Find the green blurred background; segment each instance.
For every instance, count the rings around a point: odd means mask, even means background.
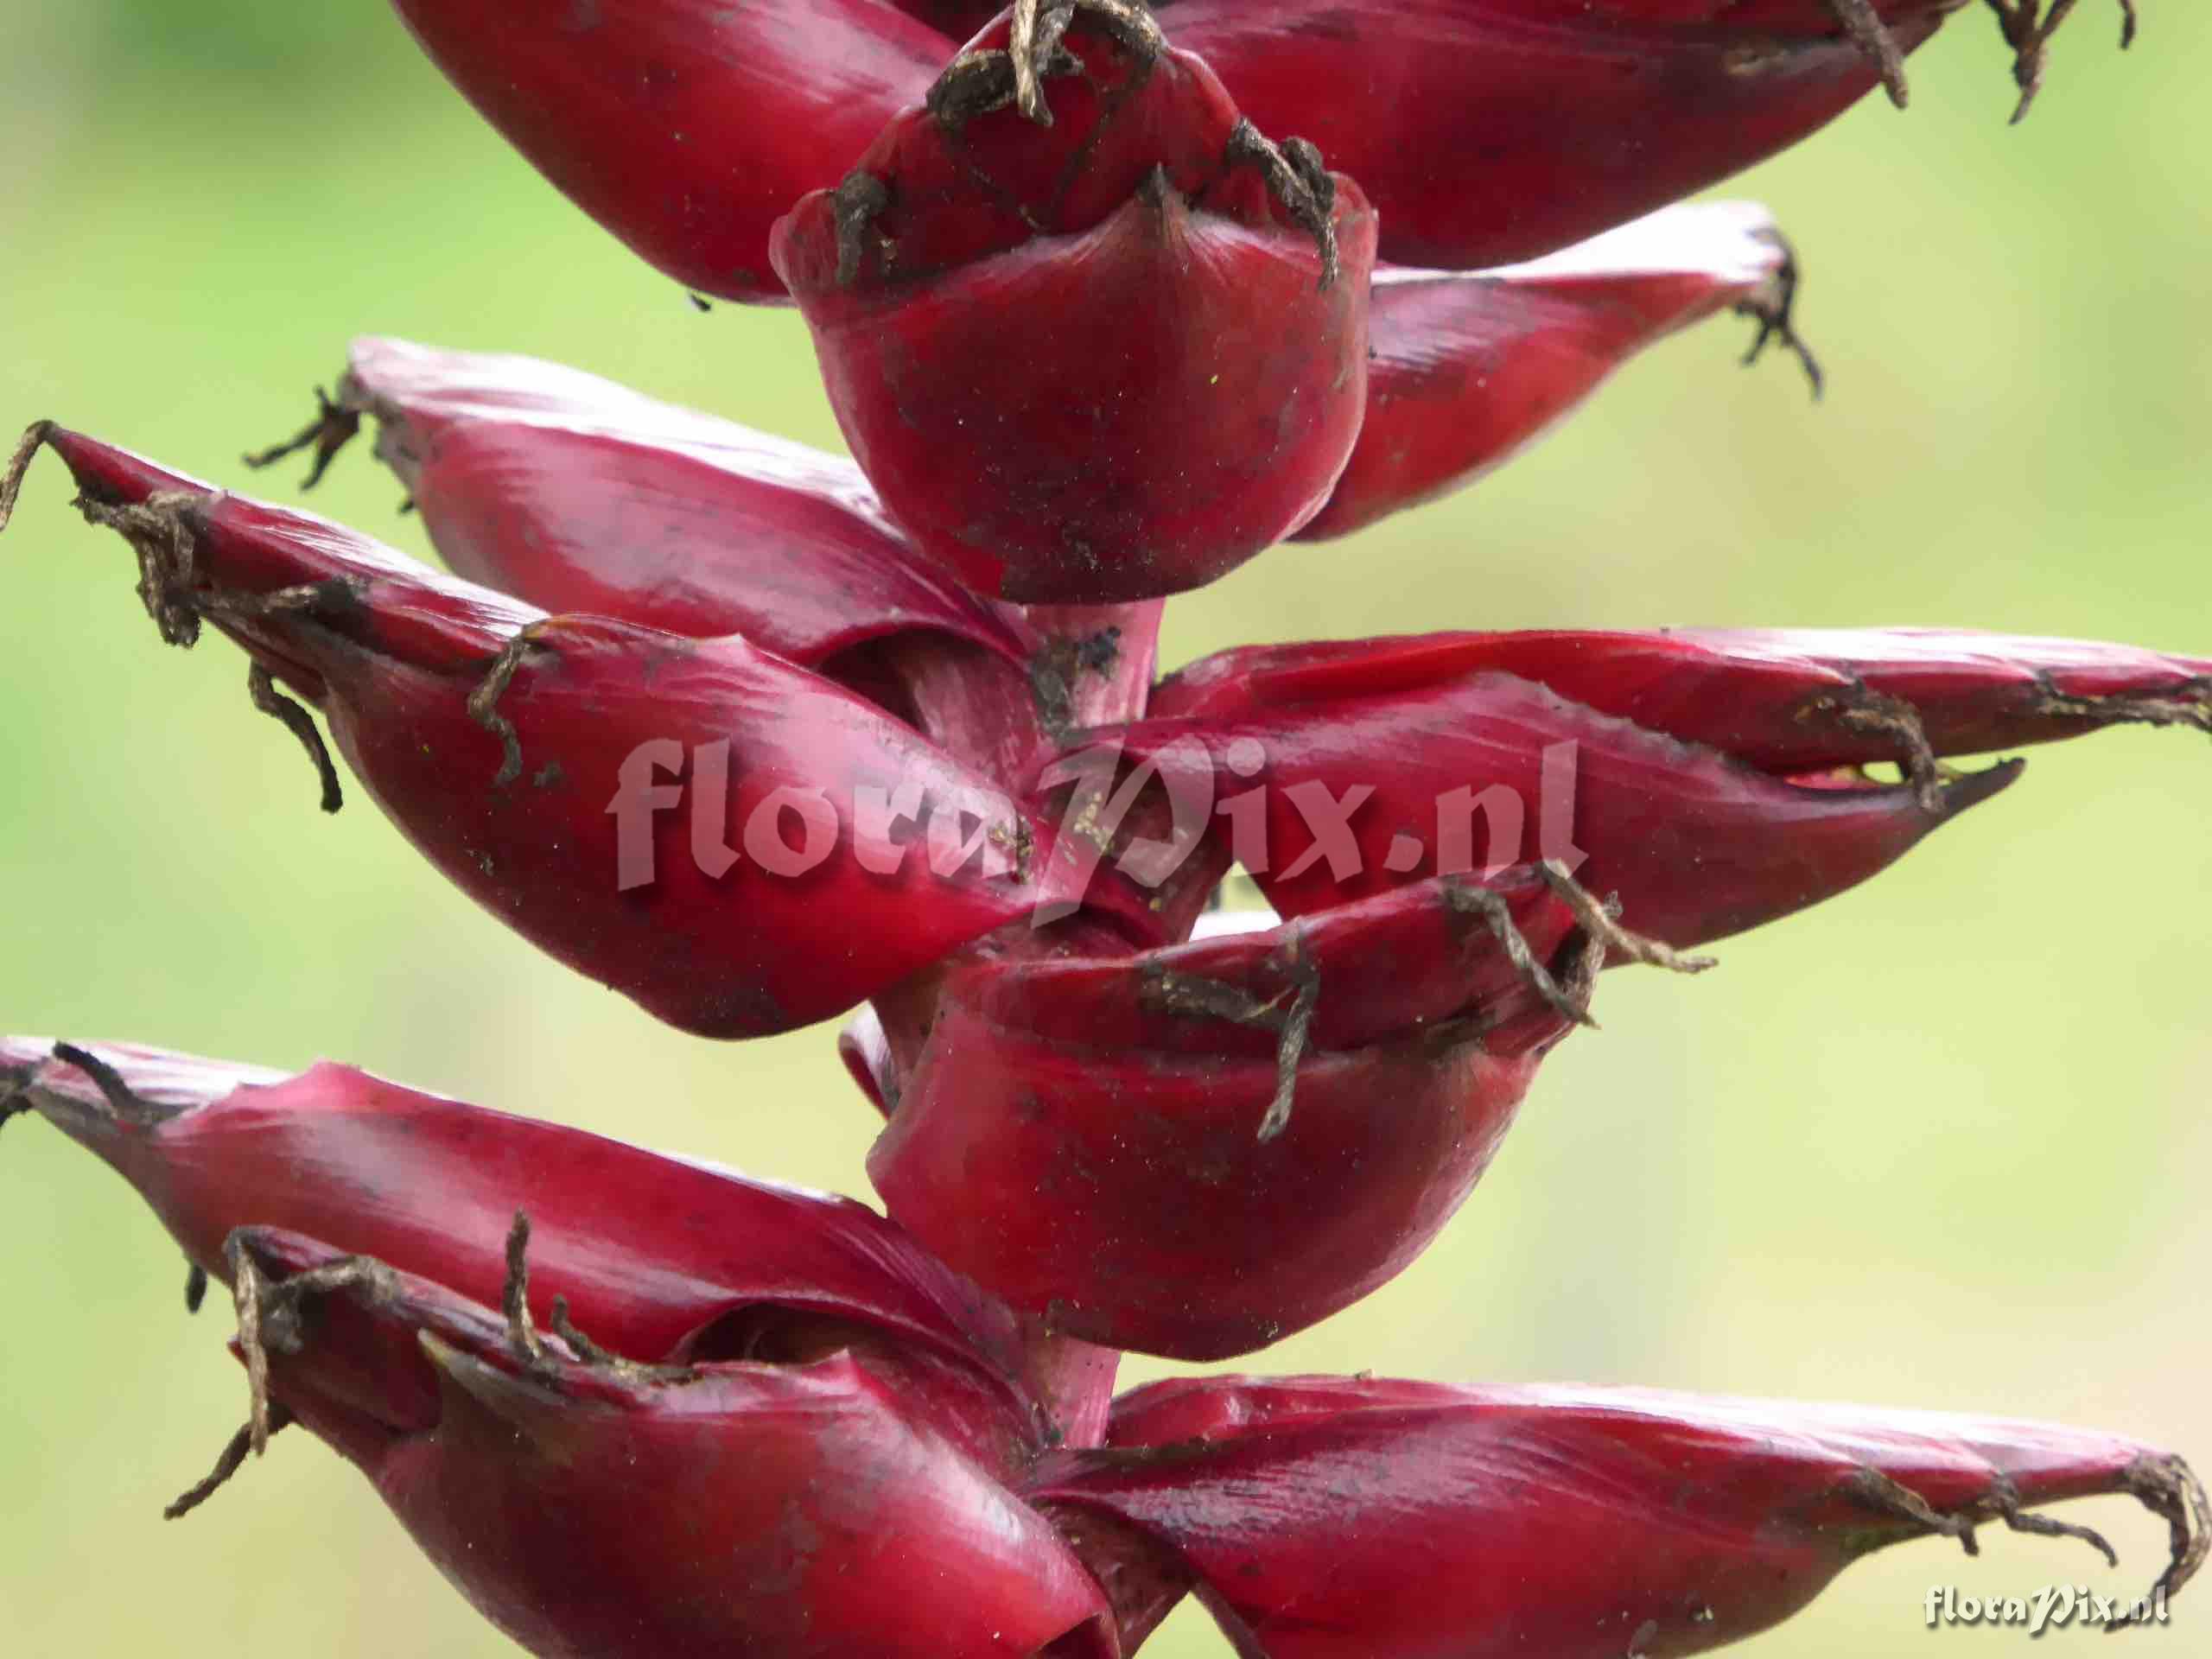
[[[1382,1294],[1259,1360],[1264,1368],[1635,1382],[2053,1416],[2130,1431],[2212,1459],[2203,1289],[2212,1262],[2203,937],[2212,920],[2212,753],[2191,736],[2128,731],[2037,756],[2024,784],[1864,890],[1725,949],[1723,970],[1693,984],[1631,971],[1607,981],[1600,1032],[1556,1056],[1488,1181],[1433,1252]],[[2087,635],[2212,652],[2207,400],[2212,14],[2158,4],[2126,60],[2108,8],[2090,4],[2059,40],[2043,107],[2017,131],[1994,30],[1977,8],[1916,60],[1911,114],[1874,102],[1733,188],[1773,204],[1809,270],[1802,317],[1831,373],[1821,407],[1786,362],[1739,373],[1738,325],[1709,326],[1639,361],[1569,429],[1480,489],[1344,543],[1281,550],[1169,612],[1168,661],[1237,641],[1453,626],[1942,623]],[[290,430],[358,332],[556,358],[797,438],[837,442],[796,315],[724,307],[704,317],[571,210],[473,119],[375,0],[1,0],[0,419],[63,418],[207,477],[239,480],[238,452]],[[296,746],[247,706],[234,653],[160,649],[119,544],[80,526],[48,460],[1,550],[1,1020],[72,1039],[129,1038],[289,1066],[334,1055],[426,1085],[833,1188],[858,1189],[871,1122],[819,1031],[738,1049],[688,1040],[544,960],[440,884],[371,810],[321,817]],[[207,1467],[244,1405],[219,1308],[185,1323],[177,1254],[114,1179],[35,1123],[0,1148],[0,1637],[15,1654],[494,1655],[505,1646],[434,1577],[356,1478],[308,1441],[289,1443],[189,1523],[165,1526],[160,1504]],[[2161,1527],[2107,1503],[2125,1572],[2051,1541],[1999,1537],[1980,1563],[1926,1543],[1859,1567],[1813,1611],[1748,1650],[1810,1659],[1916,1645],[1929,1583],[2018,1593],[2056,1577],[2139,1590],[2164,1558]],[[424,554],[390,477],[354,455],[313,505]],[[1225,1653],[1203,1615],[1186,1608],[1154,1650],[1175,1656]],[[2182,1601],[2177,1651],[2202,1651],[2210,1612]],[[1945,1638],[1976,1652],[2025,1637],[1983,1630]],[[294,499],[291,467],[256,486]]]

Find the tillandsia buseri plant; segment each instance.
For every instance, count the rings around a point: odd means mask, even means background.
[[[502,1630],[542,1656],[1127,1655],[1193,1595],[1243,1654],[1291,1659],[1691,1655],[1770,1627],[1872,1549],[2001,1526],[2109,1545],[2043,1506],[2099,1493],[2136,1497],[2171,1527],[2161,1599],[2202,1564],[2212,1513],[2179,1459],[2126,1438],[2014,1421],[1603,1389],[1211,1376],[1114,1392],[1120,1353],[1236,1359],[1340,1311],[1405,1268],[1471,1193],[1550,1050],[1587,1026],[1605,968],[1701,970],[1700,948],[1841,893],[2018,776],[1958,760],[2134,722],[2212,729],[2212,661],[2119,645],[1941,630],[1446,632],[1230,650],[1158,676],[1162,603],[1289,539],[1338,536],[1464,484],[1510,455],[1652,339],[1731,310],[1799,357],[1790,250],[1758,209],[1667,203],[1808,132],[1901,67],[1950,7],[1855,0],[1174,3],[624,0],[544,8],[400,0],[399,13],[453,79],[550,177],[661,270],[710,296],[795,302],[855,460],[831,458],[546,364],[364,340],[298,440],[318,475],[369,425],[454,575],[298,510],[222,492],[73,428],[34,424],[0,485],[0,523],[44,449],[68,468],[86,519],[121,536],[162,639],[239,646],[251,700],[302,746],[325,810],[365,793],[451,881],[550,953],[685,1033],[747,1039],[848,1015],[840,1052],[885,1127],[868,1165],[886,1214],[321,1065],[295,1076],[118,1043],[0,1042],[0,1118],[38,1116],[116,1168],[234,1306],[245,1421],[180,1516],[294,1427],[356,1465],[433,1561]],[[1996,5],[2025,105],[2065,6]],[[1255,882],[1272,914],[1207,909],[1232,869]],[[1593,103],[1573,143],[1543,111]]]

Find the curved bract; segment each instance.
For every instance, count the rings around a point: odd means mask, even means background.
[[[1854,1559],[1931,1534],[1969,1541],[1984,1523],[2069,1534],[2111,1554],[2098,1535],[2027,1512],[2050,1503],[2111,1492],[2136,1497],[2173,1525],[2175,1558],[2157,1588],[2171,1593],[2202,1563],[2209,1522],[2202,1489],[2177,1459],[2122,1438],[2001,1420],[1733,1399],[1630,1389],[1452,1386],[1385,1379],[1216,1377],[1154,1383],[1117,1402],[1109,1449],[1067,1453],[1038,1475],[1033,1499],[1111,1516],[1176,1557],[1244,1659],[1618,1659],[1623,1653],[1691,1656],[1751,1636],[1797,1611]]]
[[[1115,1659],[1111,1620],[1099,1587],[1050,1525],[916,1417],[911,1404],[844,1352],[783,1363],[738,1360],[645,1368],[522,1327],[437,1285],[275,1229],[238,1233],[232,1249],[251,1262],[266,1306],[312,1306],[310,1332],[267,1355],[269,1400],[357,1465],[426,1554],[486,1617],[539,1659],[657,1659],[671,1653],[746,1652],[771,1659],[835,1659],[863,1654]]]
[[[767,262],[767,229],[805,191],[835,182],[891,112],[921,93],[941,67],[950,42],[883,0],[598,0],[517,8],[507,0],[393,0],[410,31],[455,86],[550,181],[664,275],[701,294],[737,301],[778,301],[783,291]]]
[[[1297,532],[1298,540],[1326,539],[1351,533],[1389,515],[1465,486],[1510,460],[1575,407],[1628,359],[1663,337],[1726,309],[1751,314],[1788,337],[1795,276],[1790,254],[1769,214],[1750,203],[1702,203],[1671,207],[1541,260],[1480,272],[1378,266],[1370,301],[1370,357],[1365,413],[1358,442],[1325,507]]]
[[[427,1093],[328,1061],[292,1076],[139,1047],[100,1045],[59,1053],[44,1039],[0,1038],[0,1071],[32,1109],[105,1160],[135,1187],[199,1270],[229,1283],[225,1243],[243,1224],[289,1228],[496,1306],[511,1271],[505,1243],[517,1211],[531,1216],[534,1314],[549,1320],[555,1293],[580,1326],[617,1352],[654,1362],[711,1353],[736,1357],[851,1348],[912,1401],[929,1400],[937,1427],[990,1465],[1021,1459],[1096,1415],[1096,1401],[1058,1398],[1054,1357],[1033,1346],[1014,1314],[864,1205]]]
[[[849,461],[639,394],[594,376],[529,358],[437,351],[397,340],[356,340],[338,394],[340,409],[378,421],[378,452],[404,484],[440,555],[457,574],[553,611],[595,613],[701,639],[738,633],[802,666],[821,669],[855,646],[913,631],[945,636],[1019,664],[1033,647],[1017,616],[988,606],[933,572],[887,517],[863,474]]]
[[[431,864],[517,932],[684,1033],[734,1039],[849,1014],[838,1053],[882,1128],[868,1165],[889,1213],[412,1090],[344,1065],[281,1073],[142,1047],[0,1038],[0,1122],[43,1119],[121,1173],[186,1253],[188,1304],[229,1287],[247,1422],[170,1516],[193,1510],[295,1423],[359,1466],[429,1559],[498,1627],[540,1659],[1127,1659],[1192,1593],[1247,1659],[1676,1659],[1768,1629],[1872,1549],[1998,1525],[2110,1547],[2038,1507],[2092,1494],[2135,1496],[2170,1526],[2159,1611],[2212,1548],[2212,1504],[2181,1460],[2132,1440],[2031,1424],[1614,1389],[1215,1376],[1112,1394],[1123,1349],[1204,1362],[1250,1353],[1386,1286],[1448,1224],[1609,964],[1710,967],[1679,952],[1838,895],[2018,776],[1955,760],[2131,722],[2212,730],[2212,660],[2083,641],[1911,629],[1454,632],[1221,651],[1156,683],[1164,597],[1214,581],[1287,537],[1338,537],[1483,475],[1662,335],[1728,309],[1796,353],[1795,258],[1761,208],[1666,204],[1812,131],[1904,64],[1959,0],[395,0],[435,61],[551,181],[693,296],[798,302],[853,461],[823,454],[546,363],[364,339],[308,430],[248,464],[314,449],[315,479],[367,420],[454,577],[312,515],[232,494],[45,422],[0,472],[0,528],[42,448],[66,461],[87,520],[121,535],[162,639],[238,645],[252,702],[306,749],[329,811],[354,779]],[[2025,104],[2071,0],[1992,0]],[[1239,866],[1274,909],[1213,909]],[[1475,564],[1459,591],[1423,595],[1440,616],[1483,607]]]
[[[1367,290],[1376,224],[1357,185],[1325,169],[1309,148],[1274,146],[1249,126],[1202,60],[1169,48],[1134,46],[1078,13],[1063,41],[1071,67],[1045,80],[1054,123],[1041,131],[1013,106],[1004,25],[988,30],[923,104],[893,120],[838,188],[804,198],[777,228],[772,257],[810,325],[831,402],[855,456],[918,549],[980,593],[1024,602],[1104,604],[1152,598],[1207,582],[1294,531],[1321,507],[1351,450],[1365,400]]]
[[[1383,225],[1380,257],[1398,264],[1468,270],[1540,257],[1715,183],[1814,132],[1878,84],[1878,68],[1819,0],[1720,7],[1703,0],[1610,0],[1570,6],[1539,0],[1176,0],[1161,13],[1174,40],[1211,63],[1250,117],[1266,129],[1305,135],[1370,194]],[[1941,0],[1878,0],[1900,52],[1922,45],[1949,8]]]
[[[1054,1330],[1121,1347],[1199,1360],[1251,1351],[1346,1306],[1408,1265],[1457,1210],[1488,1165],[1543,1056],[1583,1015],[1568,991],[1581,950],[1573,912],[1535,877],[1521,872],[1489,887],[1433,882],[1283,926],[1120,958],[982,965],[956,976],[943,994],[927,1043],[869,1160],[870,1176],[893,1216],[931,1249]]]
[[[552,616],[420,568],[321,520],[223,495],[72,433],[49,436],[76,473],[95,520],[118,527],[143,554],[149,605],[181,644],[208,620],[244,645],[257,665],[323,710],[335,746],[388,817],[456,886],[552,954],[685,1030],[724,1039],[786,1030],[841,1013],[959,946],[1054,902],[1116,903],[1114,880],[1090,881],[1010,794],[872,703],[736,636],[701,641],[594,616]],[[872,934],[871,949],[832,954],[808,948],[823,931]],[[903,918],[895,931],[867,927],[888,909]],[[1147,919],[1131,897],[1132,925],[1143,938]],[[327,805],[337,788],[324,758]]]

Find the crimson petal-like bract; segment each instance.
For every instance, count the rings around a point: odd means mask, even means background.
[[[246,1224],[290,1229],[428,1279],[481,1303],[498,1304],[511,1271],[505,1244],[518,1210],[533,1221],[531,1309],[543,1321],[557,1292],[578,1325],[617,1351],[642,1359],[774,1357],[851,1348],[987,1465],[1012,1465],[1050,1443],[1096,1440],[1111,1376],[1069,1344],[1035,1337],[1007,1309],[862,1205],[645,1150],[578,1129],[465,1104],[327,1061],[296,1076],[134,1046],[63,1047],[38,1039],[0,1038],[0,1093],[11,1094],[111,1166],[141,1195],[198,1270],[227,1283],[226,1238]]]
[[[1148,720],[1119,734],[1131,753],[1173,759],[1203,743],[1228,791],[1268,787],[1262,860],[1242,854],[1274,906],[1293,915],[1423,874],[1512,861],[1535,840],[1592,887],[1618,892],[1628,925],[1678,946],[1703,943],[1800,909],[1871,875],[1937,825],[2011,781],[2018,763],[1955,775],[1945,758],[2050,741],[2129,721],[2212,730],[2212,662],[2094,642],[1934,630],[1448,632],[1229,650],[1188,666],[1160,687]],[[1894,762],[1906,781],[1878,785],[1858,769]]]
[[[847,1659],[850,1656],[1113,1659],[1117,1647],[1100,1589],[1052,1525],[934,1431],[895,1390],[844,1351],[792,1363],[708,1362],[652,1368],[527,1331],[444,1287],[289,1232],[253,1228],[233,1236],[232,1252],[251,1264],[269,1401],[359,1466],[422,1548],[480,1612],[539,1659],[663,1659],[670,1654],[746,1653],[764,1659]]]
[[[73,467],[89,516],[123,531],[140,555],[145,600],[171,640],[189,644],[205,620],[234,638],[254,659],[256,703],[283,718],[318,756],[331,808],[339,785],[305,714],[274,690],[278,680],[324,711],[337,746],[390,818],[456,885],[550,953],[686,1031],[723,1038],[767,1034],[832,1016],[1049,899],[1115,903],[1115,880],[1089,880],[1007,792],[872,703],[736,636],[700,641],[598,617],[556,616],[427,569],[325,520],[222,493],[75,433],[38,429]],[[1122,906],[1140,941],[1155,926],[1133,894]],[[824,931],[868,938],[867,949],[820,950]]]
[[[1582,1017],[1570,986],[1580,965],[1575,914],[1529,872],[1492,884],[1431,882],[1283,926],[1118,958],[985,963],[953,976],[868,1165],[891,1216],[947,1261],[1055,1330],[1110,1345],[1199,1360],[1248,1352],[1336,1312],[1395,1274],[1423,1249],[1469,1194],[1504,1134],[1543,1056]],[[860,1039],[852,1058],[876,1076]]]
[[[984,32],[920,104],[899,114],[837,188],[805,197],[776,228],[772,257],[810,324],[833,408],[856,459],[915,544],[980,593],[1026,603],[1103,604],[1151,599],[1209,582],[1295,530],[1321,507],[1351,452],[1363,409],[1374,220],[1358,188],[1295,139],[1278,149],[1250,126],[1203,61],[1151,38],[1135,45],[1078,10],[1060,43],[1067,64],[1044,82],[1053,124],[1040,129],[1016,107],[1006,22]]]
[[[578,371],[519,357],[442,352],[390,339],[357,340],[335,397],[296,441],[251,459],[258,465],[313,445],[316,478],[368,415],[378,422],[377,452],[399,477],[442,558],[458,574],[551,611],[606,616],[695,638],[738,634],[897,712],[962,760],[1012,776],[1042,741],[1032,677],[1051,648],[1013,609],[981,600],[917,556],[851,461],[652,398]]]
[[[518,7],[505,0],[393,0],[409,30],[457,88],[554,185],[661,272],[698,293],[737,301],[780,300],[784,292],[766,258],[769,227],[806,191],[836,182],[893,111],[920,94],[941,67],[952,43],[881,0],[611,0]]]
[[[1879,29],[1847,35],[1834,0],[1595,0],[1567,6],[1558,0],[1175,0],[1161,14],[1178,44],[1204,57],[1263,130],[1303,133],[1366,190],[1382,220],[1381,257],[1399,264],[1465,270],[1535,258],[1697,192],[1808,137],[1890,75],[1902,87],[1902,58],[1931,36],[1955,0],[1875,0],[1859,9]],[[2024,90],[2041,67],[2039,47],[2019,59]]]
[[[1287,705],[1418,690],[1471,672],[1510,673],[1596,711],[1688,742],[1722,750],[1764,772],[1786,775],[1889,761],[1905,766],[2058,741],[2118,724],[2173,725],[2212,732],[2212,660],[2105,642],[1938,628],[1541,630],[1450,632],[1231,649],[1186,666],[1160,687],[1154,713],[1199,717],[1235,715],[1260,703]]]
[[[1404,640],[1376,640],[1313,648],[1335,671],[1306,673],[1300,647],[1284,647],[1277,675],[1265,652],[1231,653],[1250,674],[1210,658],[1160,688],[1151,719],[1093,737],[1160,769],[1170,789],[1211,791],[1236,857],[1282,915],[1302,915],[1427,877],[1500,868],[1529,859],[1557,862],[1592,890],[1618,895],[1627,926],[1672,946],[1689,947],[1759,925],[1840,893],[1891,864],[1935,828],[2012,782],[2018,761],[1953,779],[1882,785],[1853,773],[1771,774],[1732,753],[1603,712],[1471,653],[1423,658]]]
[[[2201,1485],[2178,1459],[2120,1437],[1999,1419],[1752,1401],[1628,1389],[1463,1387],[1380,1379],[1213,1377],[1156,1383],[1118,1401],[1108,1449],[1066,1453],[1040,1472],[1029,1496],[1051,1508],[1103,1512],[1181,1564],[1243,1659],[1597,1659],[1698,1654],[1758,1632],[1798,1611],[1851,1561],[1894,1543],[1939,1535],[1973,1545],[1974,1527],[1997,1522],[2075,1536],[2111,1554],[2098,1535],[2031,1512],[2050,1503],[2113,1492],[2135,1496],[2171,1523],[2175,1554],[2156,1592],[2171,1595],[2202,1564],[2211,1522]]]
[[[1304,541],[1338,537],[1467,485],[1511,458],[1577,405],[1630,358],[1665,336],[1724,310],[1748,311],[1788,338],[1796,272],[1789,251],[1765,210],[1750,203],[1703,203],[1672,207],[1533,263],[1471,273],[1378,266],[1370,302],[1370,357],[1365,419],[1351,459],[1325,509],[1296,533]]]
[[[1012,614],[985,604],[918,560],[851,461],[647,397],[575,369],[515,356],[443,352],[397,340],[368,338],[353,343],[336,404],[342,417],[375,416],[378,451],[404,485],[441,556],[459,575],[551,611],[598,614],[698,638],[738,633],[800,665],[834,672],[834,658],[871,641],[912,629],[942,633],[1019,662],[1030,646]]]
[[[1178,45],[1205,58],[1262,131],[1303,134],[1363,187],[1381,212],[1382,257],[1400,264],[1465,270],[1539,257],[1691,194],[1808,136],[1885,79],[1902,94],[1904,60],[1955,7],[1945,0],[1764,0],[1719,8],[1708,0],[1607,0],[1564,10],[1551,0],[1173,0],[1159,14]],[[773,220],[807,191],[833,188],[893,113],[920,98],[964,37],[986,26],[998,9],[968,0],[609,0],[518,11],[492,0],[393,0],[409,29],[458,89],[543,175],[656,268],[697,292],[745,302],[786,297],[767,251]],[[2040,81],[2048,25],[2005,23],[2024,107]]]

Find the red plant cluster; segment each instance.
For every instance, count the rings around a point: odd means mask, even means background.
[[[1121,1351],[1205,1361],[1250,1354],[1351,1304],[1406,1267],[1468,1198],[1549,1051],[1582,1026],[1608,966],[1707,967],[1691,950],[1842,892],[2018,775],[1954,761],[2136,721],[2212,729],[2212,662],[2113,645],[1946,631],[1451,633],[1235,649],[1156,677],[1161,605],[1289,538],[1340,536],[1481,476],[1658,336],[1732,309],[1793,347],[1789,250],[1757,208],[1669,203],[1808,133],[1901,67],[1951,8],[1931,0],[1023,0],[1005,14],[961,0],[593,0],[571,6],[395,0],[446,73],[551,180],[660,270],[704,295],[798,305],[855,461],[824,455],[549,365],[364,340],[302,437],[319,474],[368,422],[454,576],[302,512],[229,493],[51,422],[33,426],[0,487],[0,524],[41,449],[66,463],[86,519],[121,534],[162,639],[188,647],[211,626],[245,652],[251,700],[302,743],[330,811],[357,785],[452,882],[537,945],[685,1032],[741,1039],[850,1014],[841,1052],[886,1125],[868,1166],[887,1214],[321,1065],[293,1077],[130,1046],[0,1041],[0,1117],[37,1114],[115,1167],[235,1303],[250,1420],[181,1514],[295,1423],[358,1465],[430,1558],[493,1622],[546,1657],[1128,1655],[1190,1593],[1245,1654],[1278,1659],[1688,1656],[1772,1625],[1869,1550],[1994,1523],[2106,1543],[2039,1505],[2127,1492],[2171,1522],[2177,1591],[2212,1540],[2203,1491],[2177,1458],[2111,1436],[2020,1423],[1598,1389],[1221,1376],[1113,1393]],[[2065,5],[1993,0],[2026,101]],[[1232,867],[1255,880],[1274,915],[1207,911]]]

